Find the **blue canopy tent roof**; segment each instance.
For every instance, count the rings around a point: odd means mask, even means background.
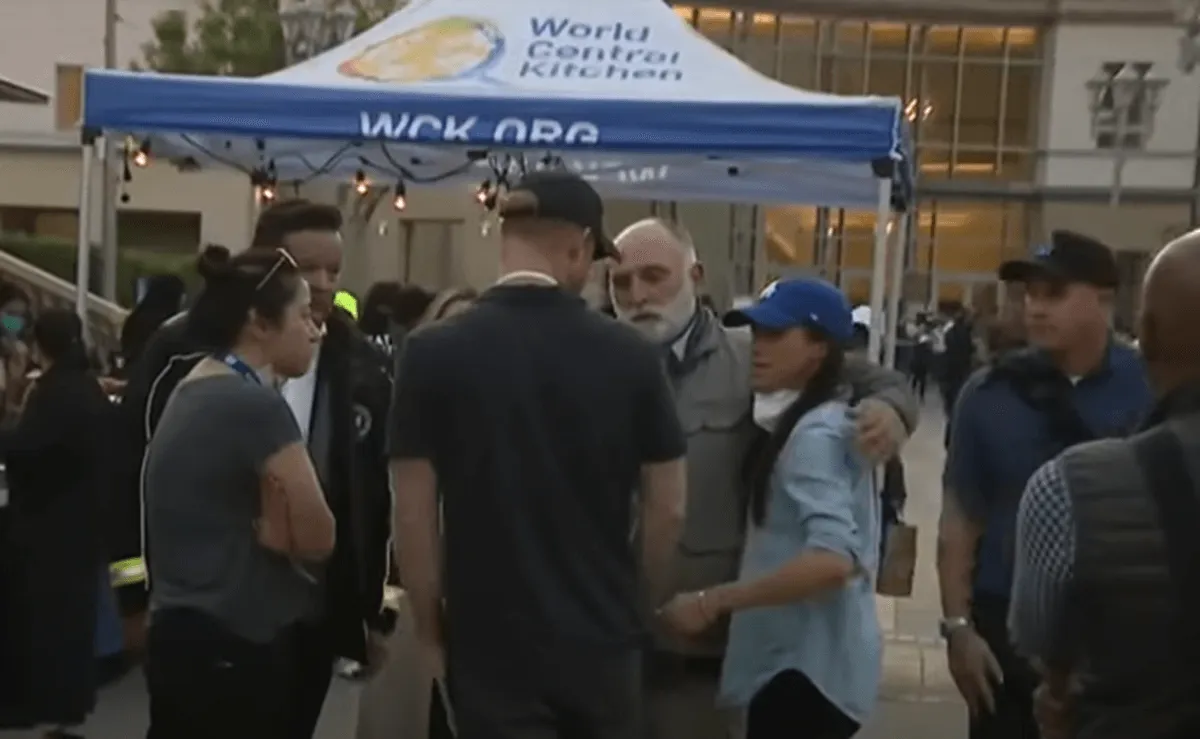
[[[498,173],[497,161],[554,161],[581,172],[605,195],[633,199],[807,204],[878,210],[871,305],[882,316],[889,212],[904,209],[911,198],[912,182],[903,102],[895,97],[846,97],[795,89],[763,75],[707,40],[660,0],[609,0],[587,3],[570,0],[414,0],[386,20],[340,46],[281,72],[254,80],[91,70],[85,75],[83,117],[85,136],[107,131],[150,137],[156,152],[204,166],[217,162],[282,181],[357,174],[409,183],[478,183]],[[872,326],[872,346],[881,342],[882,325]]]
[[[602,3],[544,0],[497,3],[490,0],[418,0],[344,45],[278,73],[256,80],[89,70],[85,77],[84,127],[156,137],[173,155],[186,154],[201,163],[221,162],[249,169],[270,165],[281,180],[352,174],[357,170],[414,182],[481,181],[489,165],[479,152],[549,152],[590,177],[608,195],[632,198],[802,203],[873,209],[879,200],[879,176],[893,180],[892,201],[901,207],[911,190],[902,102],[896,98],[835,96],[794,89],[762,75],[702,37],[659,0],[612,0]]]

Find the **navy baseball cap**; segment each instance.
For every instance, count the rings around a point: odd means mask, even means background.
[[[853,337],[853,322],[851,306],[844,293],[831,283],[817,279],[804,278],[777,281],[765,288],[753,306],[731,312],[725,316],[725,325],[735,327],[751,325],[770,330],[784,330],[792,328],[811,328],[825,334],[836,342],[846,342]]]
[[[1049,244],[1037,247],[1028,259],[1008,261],[1001,265],[998,275],[1002,281],[1024,283],[1039,279],[1047,279],[1070,283],[1081,283],[1114,290],[1119,284],[1119,268],[1113,251],[1100,241],[1082,234],[1064,230],[1053,231]]]

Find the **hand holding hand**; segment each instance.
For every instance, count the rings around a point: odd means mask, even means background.
[[[677,594],[658,610],[658,614],[671,629],[684,636],[693,636],[703,633],[715,623],[719,614],[710,602],[708,594],[704,591]]]
[[[854,409],[858,447],[872,462],[883,462],[893,457],[908,438],[907,429],[896,410],[882,400],[867,398],[859,403]]]

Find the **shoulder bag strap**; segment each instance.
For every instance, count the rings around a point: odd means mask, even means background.
[[[1188,468],[1183,448],[1175,434],[1162,426],[1138,439],[1134,444],[1135,455],[1148,484],[1148,490],[1157,510],[1164,537],[1170,577],[1182,607],[1182,632],[1188,648],[1200,659],[1200,499]]]

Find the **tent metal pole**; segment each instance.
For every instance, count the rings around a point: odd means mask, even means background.
[[[896,360],[901,299],[904,281],[905,256],[907,248],[909,215],[906,211],[900,216],[890,248],[892,249],[889,265],[889,289],[887,297],[886,322],[886,333],[884,351],[884,365],[890,368],[895,368]]]
[[[86,333],[88,329],[88,300],[90,284],[90,264],[91,258],[90,233],[92,169],[95,156],[95,139],[85,134],[81,148],[81,172],[77,224],[77,252],[75,309],[83,324]]]
[[[884,310],[887,263],[888,226],[891,214],[890,199],[892,182],[890,178],[880,178],[878,182],[878,196],[877,217],[875,229],[870,292],[870,325],[868,345],[868,357],[876,363],[880,360],[884,327]]]

